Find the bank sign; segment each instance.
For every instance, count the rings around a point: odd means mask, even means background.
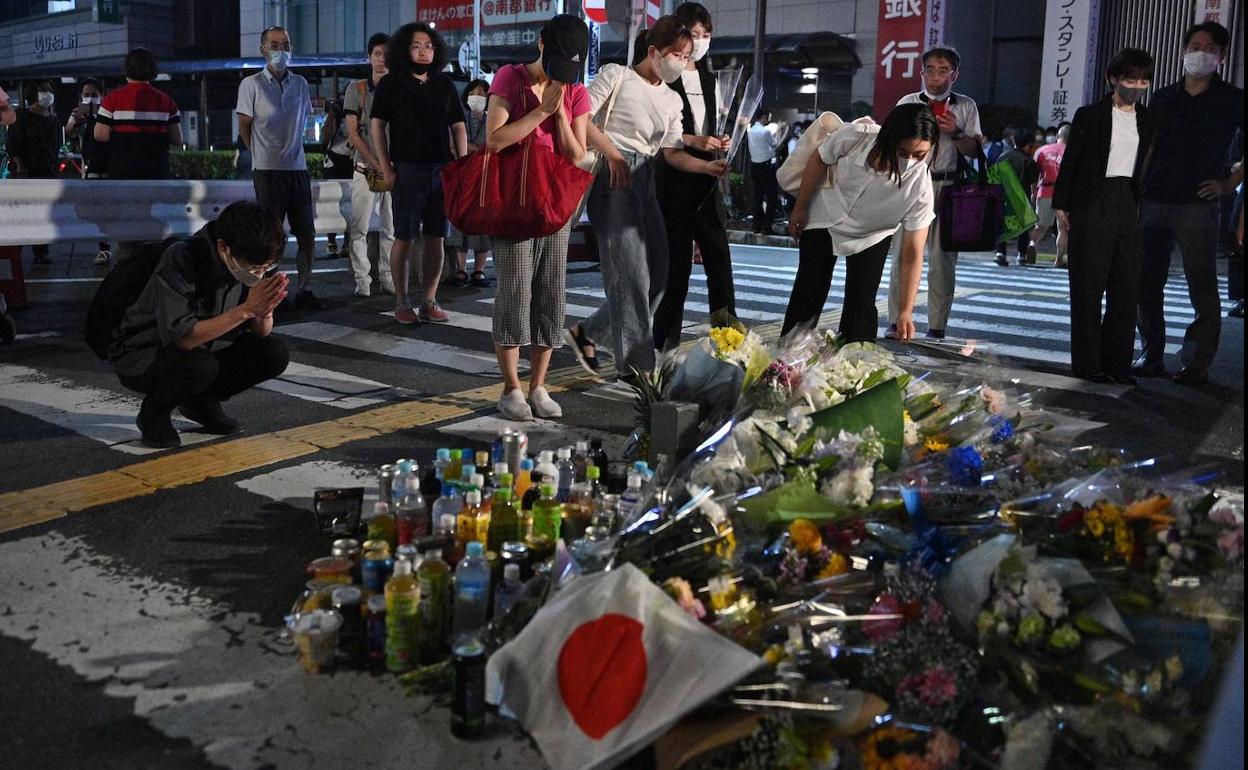
[[[71,51],[78,48],[78,34],[74,32],[65,32],[61,33],[38,33],[33,36],[33,45],[35,53],[41,56],[48,53],[63,51]]]
[[[920,90],[921,57],[924,50],[941,45],[944,37],[946,0],[880,0],[876,58],[874,112],[876,119],[882,121],[903,96]]]

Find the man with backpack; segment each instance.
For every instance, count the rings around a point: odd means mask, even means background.
[[[144,445],[157,448],[177,447],[182,443],[170,420],[175,407],[209,434],[229,435],[241,430],[238,422],[225,414],[220,403],[285,371],[289,359],[285,344],[270,335],[274,309],[286,298],[288,277],[281,271],[265,278],[265,273],[275,266],[285,246],[285,232],[269,207],[253,202],[235,202],[192,237],[142,249],[111,271],[97,292],[87,316],[87,342],[98,355],[109,360],[124,386],[145,395],[137,421]]]

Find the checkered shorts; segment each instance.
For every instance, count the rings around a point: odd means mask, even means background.
[[[522,346],[531,344],[543,347],[557,348],[561,346],[566,303],[565,296],[567,254],[571,224],[570,220],[560,231],[543,238],[514,240],[496,237],[492,239],[497,287],[493,319],[493,339],[500,346]]]

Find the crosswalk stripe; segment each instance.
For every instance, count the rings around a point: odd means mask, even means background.
[[[995,349],[1000,347],[995,339],[999,337],[1015,337],[1025,339],[1051,341],[1061,343],[1064,354],[1068,357],[1068,353],[1065,349],[1070,339],[1069,331],[980,322],[962,319],[957,319],[950,322],[950,329],[955,332],[980,332],[991,336],[981,340],[984,344]],[[1181,348],[1181,344],[1171,343],[1166,346],[1166,353],[1175,353]],[[926,313],[915,313],[914,318],[916,323],[927,323]],[[1039,351],[1045,349],[1025,346],[1015,346],[1015,348]],[[1182,339],[1180,334],[1177,338]]]
[[[259,388],[310,401],[321,403],[343,409],[354,409],[384,403],[387,399],[382,396],[392,388],[387,384],[344,373],[291,361],[283,374],[278,378],[261,383]]]
[[[587,318],[591,315],[596,312],[598,308],[585,305],[567,303],[565,306],[565,317],[570,318]],[[495,299],[491,297],[476,300],[476,302],[492,306],[495,302]],[[567,291],[568,294],[576,293],[577,290],[569,288]]]
[[[1010,317],[1022,319],[1051,321],[1061,323],[1063,318],[1068,325],[1070,308],[1069,302],[1051,302],[1030,298],[992,296],[987,294],[973,294],[959,300],[955,305],[955,314],[969,306],[986,305],[1008,307]],[[1185,313],[1166,306],[1165,316],[1169,320],[1180,320],[1189,321],[1194,320],[1194,314],[1190,312]],[[1179,327],[1171,327],[1168,331],[1182,334],[1183,329]],[[1043,310],[1050,307],[1053,312],[1026,312]],[[1028,310],[1016,310],[1019,306]]]
[[[756,310],[738,308],[737,317],[742,320],[763,321],[774,321],[783,319],[783,314]],[[592,297],[605,301],[605,291],[598,289],[578,288],[574,289],[569,288],[567,293]],[[696,302],[685,302],[686,311],[705,313],[711,313],[710,308],[706,303]],[[757,295],[765,298],[757,301],[764,301],[770,304],[778,304],[763,295]]]
[[[302,322],[275,328],[275,332],[283,335],[413,362],[454,369],[475,375],[498,374],[498,368],[493,352],[474,351],[455,346],[323,322]]]
[[[140,433],[135,422],[142,401],[138,397],[66,380],[29,367],[13,364],[0,365],[0,405],[57,426],[106,445],[110,448],[124,453],[142,455],[165,451],[146,447],[138,443]],[[177,417],[175,412],[174,427],[182,431],[182,445],[195,444],[219,437],[189,431],[195,424]]]

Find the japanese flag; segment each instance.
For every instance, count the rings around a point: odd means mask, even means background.
[[[632,564],[612,571],[578,578],[538,612],[521,634],[494,654],[487,665],[487,699],[514,715],[537,742],[553,770],[585,770],[612,767],[653,741],[687,713],[763,665],[761,659],[697,622]]]

